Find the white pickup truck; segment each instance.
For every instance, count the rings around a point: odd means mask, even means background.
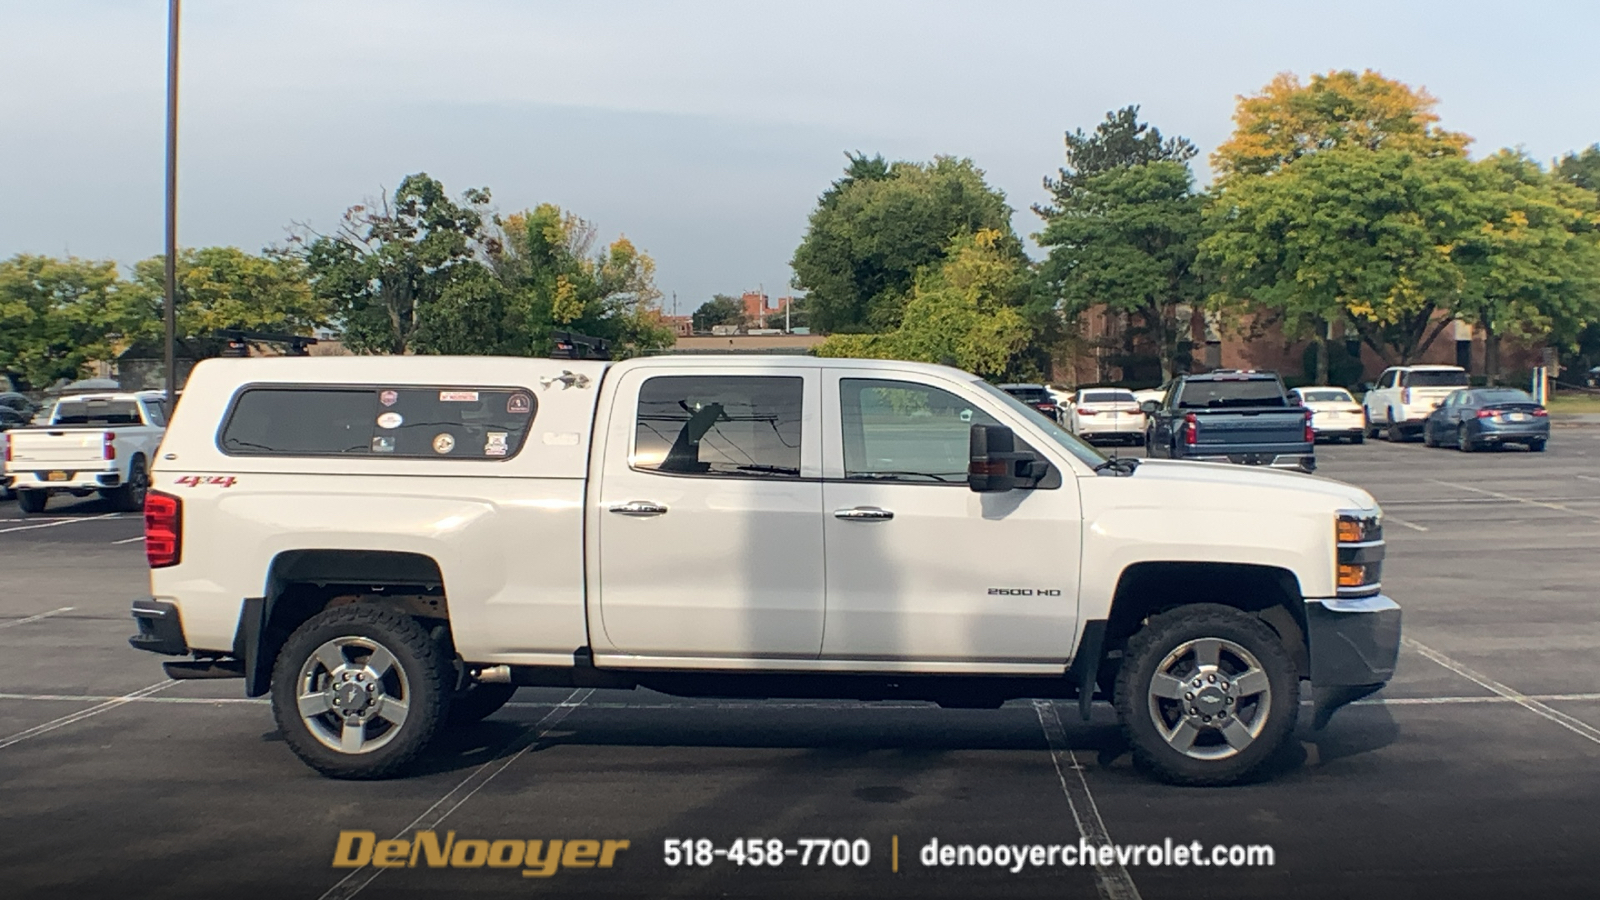
[[[1363,489],[1298,474],[1200,463],[1111,461],[994,386],[952,368],[894,361],[721,356],[600,361],[430,357],[213,360],[197,365],[156,464],[145,516],[152,595],[134,602],[135,647],[186,658],[165,664],[173,678],[241,677],[249,696],[269,694],[281,733],[304,762],[331,777],[370,778],[400,773],[443,727],[488,716],[520,685],[651,689],[678,695],[928,700],[947,706],[991,708],[1024,697],[1113,701],[1136,757],[1158,776],[1182,783],[1230,783],[1253,772],[1294,734],[1305,679],[1314,687],[1318,720],[1391,679],[1399,645],[1400,607],[1381,593],[1381,509]]]
[[[165,404],[159,392],[80,395],[65,397],[55,403],[44,423],[8,431],[3,475],[10,488],[16,492],[21,511],[32,514],[43,512],[52,493],[68,493],[82,498],[98,492],[121,511],[137,512],[143,508],[151,465],[166,429]]]

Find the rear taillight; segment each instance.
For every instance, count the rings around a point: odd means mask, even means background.
[[[1410,387],[1402,389],[1402,403],[1409,405],[1412,401],[1412,395]]]
[[[1304,441],[1310,443],[1314,443],[1316,437],[1312,422],[1313,415],[1310,410],[1305,413],[1304,428]]]
[[[114,434],[108,432],[102,434],[103,442],[103,460],[112,460],[116,459],[116,453],[114,443]]]
[[[1088,408],[1078,408],[1078,414],[1086,416],[1092,416],[1097,414],[1097,410]]]
[[[1547,409],[1540,407],[1531,411],[1532,415],[1539,417],[1547,417],[1548,413]]]
[[[148,563],[151,568],[169,567],[179,563],[181,555],[182,523],[182,503],[180,498],[155,491],[148,491],[144,508],[146,550]]]
[[[1497,415],[1497,411],[1492,409],[1481,409],[1476,412],[1476,417],[1481,419],[1484,418],[1492,418]]]
[[[1198,436],[1198,427],[1199,423],[1195,414],[1190,413],[1185,415],[1184,420],[1185,425],[1184,432],[1185,432],[1184,439],[1186,445],[1193,445],[1197,444]]]
[[[12,449],[10,439],[0,434],[0,443],[4,443],[4,461],[8,463],[12,461]]]

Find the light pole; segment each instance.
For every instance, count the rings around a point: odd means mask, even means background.
[[[164,302],[165,386],[169,406],[176,402],[175,318],[177,231],[176,225],[177,157],[177,120],[180,0],[169,0],[167,87],[166,144],[165,236]]]

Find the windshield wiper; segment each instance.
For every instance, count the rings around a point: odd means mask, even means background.
[[[847,478],[863,480],[898,480],[914,478],[924,478],[943,483],[949,483],[952,479],[931,473],[910,471],[868,471],[847,473]]]
[[[1118,458],[1114,457],[1094,466],[1095,473],[1110,472],[1116,475],[1131,475],[1137,468],[1142,460],[1135,458]]]

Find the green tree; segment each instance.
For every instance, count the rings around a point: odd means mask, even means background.
[[[477,338],[501,320],[495,283],[476,254],[484,226],[482,207],[491,199],[487,188],[466,191],[459,202],[451,199],[440,182],[421,172],[404,178],[392,196],[372,205],[351,206],[333,234],[301,237],[314,296],[327,304],[343,332],[344,345],[359,353],[454,352],[497,352],[477,343]]]
[[[739,298],[718,294],[697,308],[692,315],[693,330],[698,333],[711,331],[712,326],[730,324],[743,324],[744,318],[743,305]]]
[[[1172,376],[1178,359],[1188,349],[1189,311],[1203,299],[1194,264],[1202,223],[1203,198],[1195,192],[1187,161],[1195,155],[1195,148],[1185,137],[1163,138],[1159,130],[1139,121],[1137,105],[1110,112],[1091,134],[1080,130],[1066,134],[1066,164],[1055,178],[1044,179],[1054,202],[1033,207],[1046,223],[1034,240],[1050,251],[1038,274],[1039,292],[1071,323],[1096,304],[1132,316],[1137,329],[1155,344],[1163,382]]]
[[[885,167],[881,158],[855,154],[845,176],[829,187],[810,216],[808,231],[794,255],[795,286],[806,290],[812,326],[821,333],[883,331],[897,327],[919,269],[942,262],[954,237],[986,230],[997,232],[995,251],[1022,261],[1025,257],[1010,224],[1011,211],[1002,192],[989,186],[971,160],[939,156],[931,163],[896,162]]]
[[[1345,70],[1313,75],[1307,84],[1291,73],[1278,74],[1258,95],[1238,98],[1233,135],[1213,152],[1211,162],[1220,183],[1225,184],[1235,177],[1267,174],[1305,156],[1333,149],[1396,150],[1424,157],[1461,156],[1471,139],[1462,133],[1439,129],[1434,98],[1423,89],[1415,89],[1370,70],[1360,73]]]
[[[1574,347],[1588,323],[1600,321],[1600,206],[1594,193],[1552,176],[1523,154],[1504,149],[1476,165],[1482,183],[1480,197],[1482,224],[1451,245],[1451,255],[1462,267],[1465,279],[1463,296],[1456,308],[1457,316],[1482,328],[1485,334],[1485,373],[1492,379],[1499,375],[1499,340],[1506,335],[1532,342]]]
[[[230,246],[179,250],[175,299],[176,338],[195,347],[204,345],[218,330],[232,328],[307,336],[330,320],[331,309],[328,300],[312,292],[305,260],[298,255],[271,249],[258,256]],[[155,343],[164,339],[164,256],[155,256],[135,264],[131,283],[116,295],[110,314],[128,343],[141,341]]]
[[[1553,171],[1556,177],[1592,192],[1600,193],[1600,142],[1579,152],[1566,154],[1555,163]]]
[[[597,226],[552,204],[543,204],[530,211],[509,216],[499,223],[499,234],[487,242],[487,257],[506,298],[504,338],[510,352],[542,356],[549,352],[553,330],[570,330],[608,340],[623,355],[670,345],[675,337],[651,312],[661,295],[654,282],[655,262],[624,236],[599,249]]]
[[[1386,363],[1401,364],[1416,360],[1450,323],[1464,292],[1466,278],[1450,250],[1483,225],[1481,183],[1471,162],[1456,156],[1422,157],[1400,150],[1334,149],[1307,156],[1269,176],[1235,179],[1206,210],[1211,233],[1201,244],[1202,261],[1214,272],[1217,288],[1211,299],[1217,306],[1278,315],[1291,326],[1344,320]]]
[[[24,389],[44,387],[60,379],[77,379],[87,361],[113,356],[112,334],[116,328],[111,313],[124,286],[114,262],[22,254],[0,262],[0,372]]]
[[[1030,336],[1019,307],[1029,291],[1027,267],[1006,248],[1007,236],[998,230],[988,229],[954,239],[943,262],[928,266],[918,273],[899,328],[880,334],[834,334],[817,347],[818,356],[896,359],[951,364],[988,378],[1002,378],[1013,372]]]

